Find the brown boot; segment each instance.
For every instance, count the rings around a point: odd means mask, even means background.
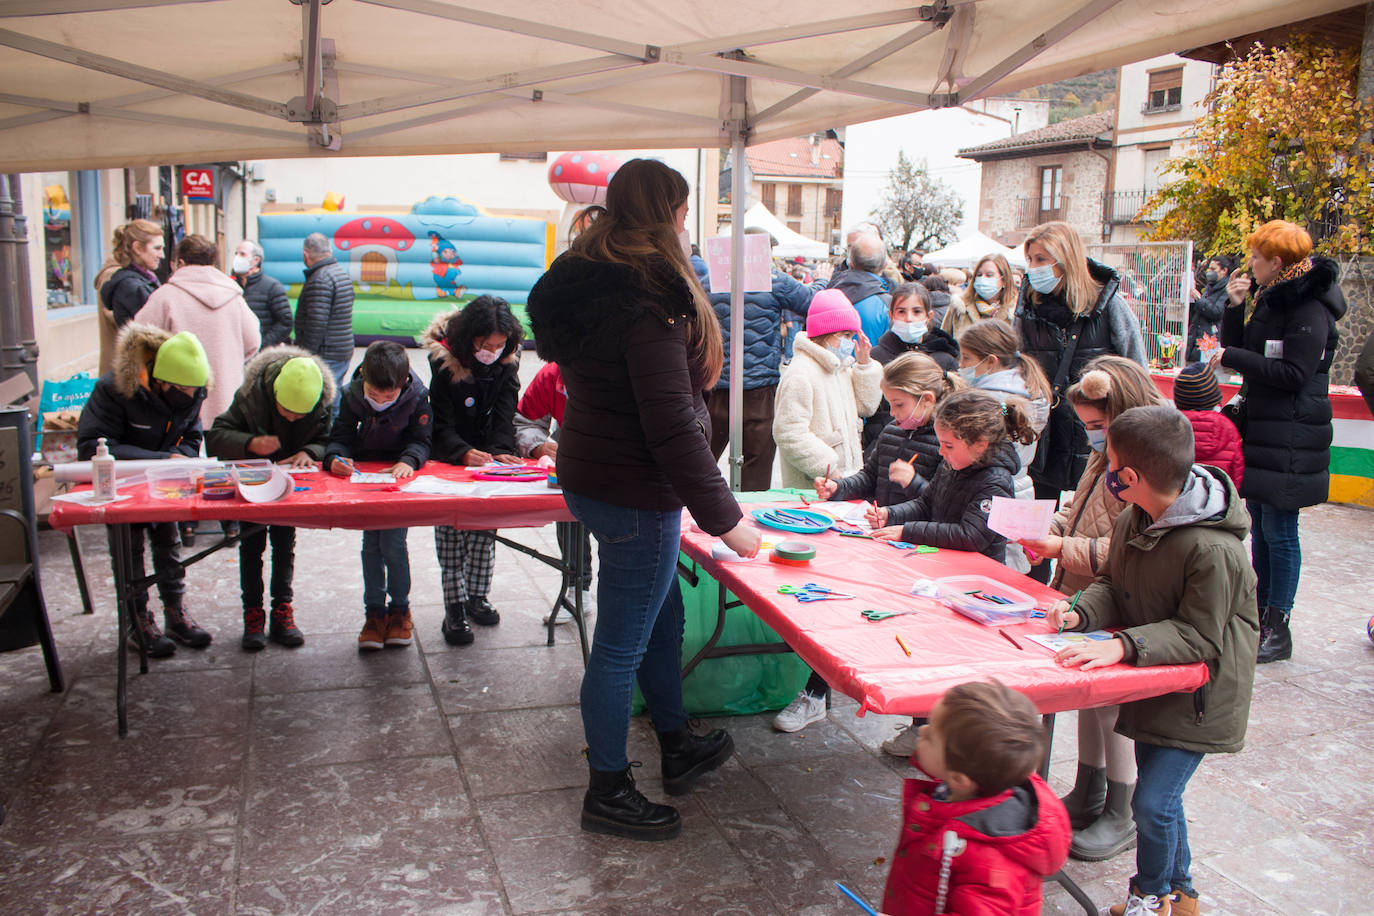
[[[1171,909],[1171,916],[1199,916],[1200,912],[1198,895],[1175,889],[1170,895]]]
[[[1134,916],[1171,916],[1171,897],[1167,895],[1160,897],[1145,894],[1132,884],[1126,902],[1112,906],[1105,911],[1110,916],[1124,916],[1129,913]]]

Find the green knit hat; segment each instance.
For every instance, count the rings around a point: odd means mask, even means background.
[[[210,366],[204,348],[195,335],[189,332],[180,332],[165,340],[157,351],[153,371],[153,378],[173,384],[199,388],[207,385],[210,374]]]
[[[323,376],[318,364],[312,357],[295,357],[286,361],[282,366],[274,382],[274,392],[278,405],[292,413],[307,414],[313,411],[319,402],[323,389]]]

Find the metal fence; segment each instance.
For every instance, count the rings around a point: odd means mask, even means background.
[[[1140,321],[1147,355],[1150,362],[1161,366],[1181,365],[1184,358],[1189,304],[1188,291],[1195,286],[1192,265],[1193,245],[1191,241],[1174,242],[1143,242],[1124,244],[1088,244],[1087,248],[1089,256],[1115,269],[1121,277],[1121,293]],[[1176,350],[1169,345],[1172,340],[1177,342]]]

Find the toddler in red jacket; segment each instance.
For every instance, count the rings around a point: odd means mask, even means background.
[[[1064,806],[1035,771],[1044,756],[1044,734],[1039,715],[1027,697],[997,682],[967,682],[946,692],[921,728],[913,761],[925,777],[904,780],[902,828],[884,893],[883,912],[892,916],[932,916],[949,913],[964,916],[1032,916],[1041,912],[1043,879],[1059,870],[1067,858],[1072,829]]]
[[[1174,385],[1174,404],[1188,419],[1194,431],[1195,463],[1217,467],[1226,472],[1239,491],[1244,469],[1241,436],[1231,420],[1216,410],[1221,405],[1221,393],[1214,373],[1204,363],[1195,363],[1180,371]]]

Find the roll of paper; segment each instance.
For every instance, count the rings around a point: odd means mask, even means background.
[[[203,468],[220,466],[219,460],[212,458],[184,458],[180,459],[116,459],[115,464],[116,480],[122,480],[144,474],[148,469],[162,467],[173,461],[187,468]],[[54,480],[59,483],[90,483],[92,479],[91,461],[79,461],[53,466]]]

